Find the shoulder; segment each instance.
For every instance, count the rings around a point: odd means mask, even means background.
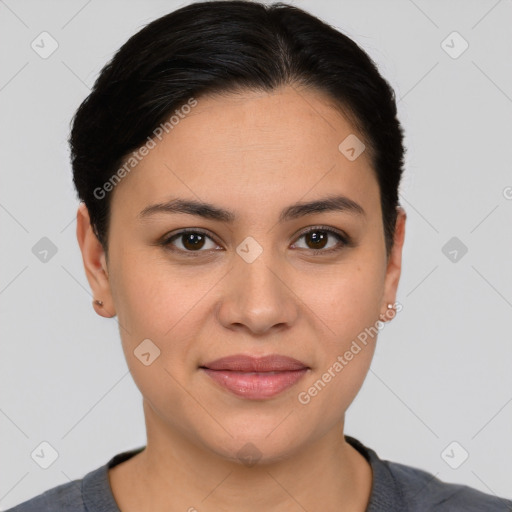
[[[445,482],[425,470],[390,461],[382,461],[386,466],[402,490],[405,502],[410,510],[426,511],[431,510],[438,510],[444,512],[479,512],[483,511],[490,512],[512,512],[512,501],[482,492],[465,485]]]
[[[466,485],[443,482],[434,475],[422,469],[387,460],[381,459],[374,450],[366,446],[353,437],[345,435],[346,440],[364,456],[371,465],[373,476],[372,488],[369,505],[366,512],[428,512],[432,511],[447,512],[512,512],[512,501],[479,491]]]
[[[59,485],[48,490],[6,511],[8,512],[85,512],[86,510],[83,502],[81,488],[81,480],[74,480],[74,481]]]
[[[116,454],[105,464],[87,473],[84,477],[52,488],[6,511],[7,512],[120,512],[111,490],[108,475],[108,470],[142,451],[145,447],[143,446]]]

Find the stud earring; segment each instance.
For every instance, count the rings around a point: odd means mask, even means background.
[[[388,311],[390,310],[394,310],[394,304],[390,303],[387,304]],[[380,318],[384,321],[386,320],[387,316],[386,314],[380,314]],[[394,313],[392,317],[393,319],[394,315]]]
[[[95,304],[99,306],[100,307],[104,306],[103,305],[103,302],[100,300],[95,299],[93,302],[93,304]]]

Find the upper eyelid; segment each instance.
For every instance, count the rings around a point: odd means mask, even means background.
[[[303,235],[315,230],[315,229],[321,231],[326,231],[339,236],[342,238],[348,238],[348,235],[341,230],[339,229],[327,226],[318,225],[314,225],[300,230],[295,236],[298,237],[303,236]]]
[[[338,237],[344,242],[349,240],[349,236],[341,230],[332,227],[319,225],[315,225],[304,228],[294,235],[294,239],[295,241],[314,230],[325,231]],[[187,233],[197,233],[205,235],[215,243],[220,245],[218,241],[207,231],[202,228],[185,228],[171,235],[164,236],[162,242],[165,245],[171,245],[171,240]],[[194,251],[185,251],[178,249],[179,251],[188,252],[207,252],[202,250]]]

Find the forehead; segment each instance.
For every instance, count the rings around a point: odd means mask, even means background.
[[[366,151],[352,162],[339,150],[340,143],[350,137],[362,138],[353,125],[320,93],[288,86],[270,93],[253,91],[234,94],[221,94],[196,98],[197,104],[181,117],[161,139],[121,181],[115,189],[112,210],[119,207],[130,211],[130,216],[135,215],[150,203],[165,201],[170,197],[183,196],[188,198],[205,199],[227,205],[236,201],[246,205],[258,206],[297,201],[338,191],[371,208],[371,201],[378,198],[378,186]]]

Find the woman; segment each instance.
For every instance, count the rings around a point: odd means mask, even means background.
[[[403,164],[403,133],[397,117],[394,93],[366,54],[349,38],[298,8],[283,4],[267,6],[254,1],[193,3],[151,23],[125,43],[102,72],[91,93],[76,113],[70,139],[75,186],[82,202],[77,215],[77,235],[97,314],[118,319],[125,358],[142,396],[147,430],[147,445],[118,455],[80,480],[61,485],[12,509],[17,512],[40,511],[291,511],[504,511],[512,508],[512,502],[460,485],[444,483],[423,470],[379,459],[375,451],[343,433],[345,413],[361,387],[370,366],[379,330],[402,309],[396,297],[407,216],[397,199]]]

